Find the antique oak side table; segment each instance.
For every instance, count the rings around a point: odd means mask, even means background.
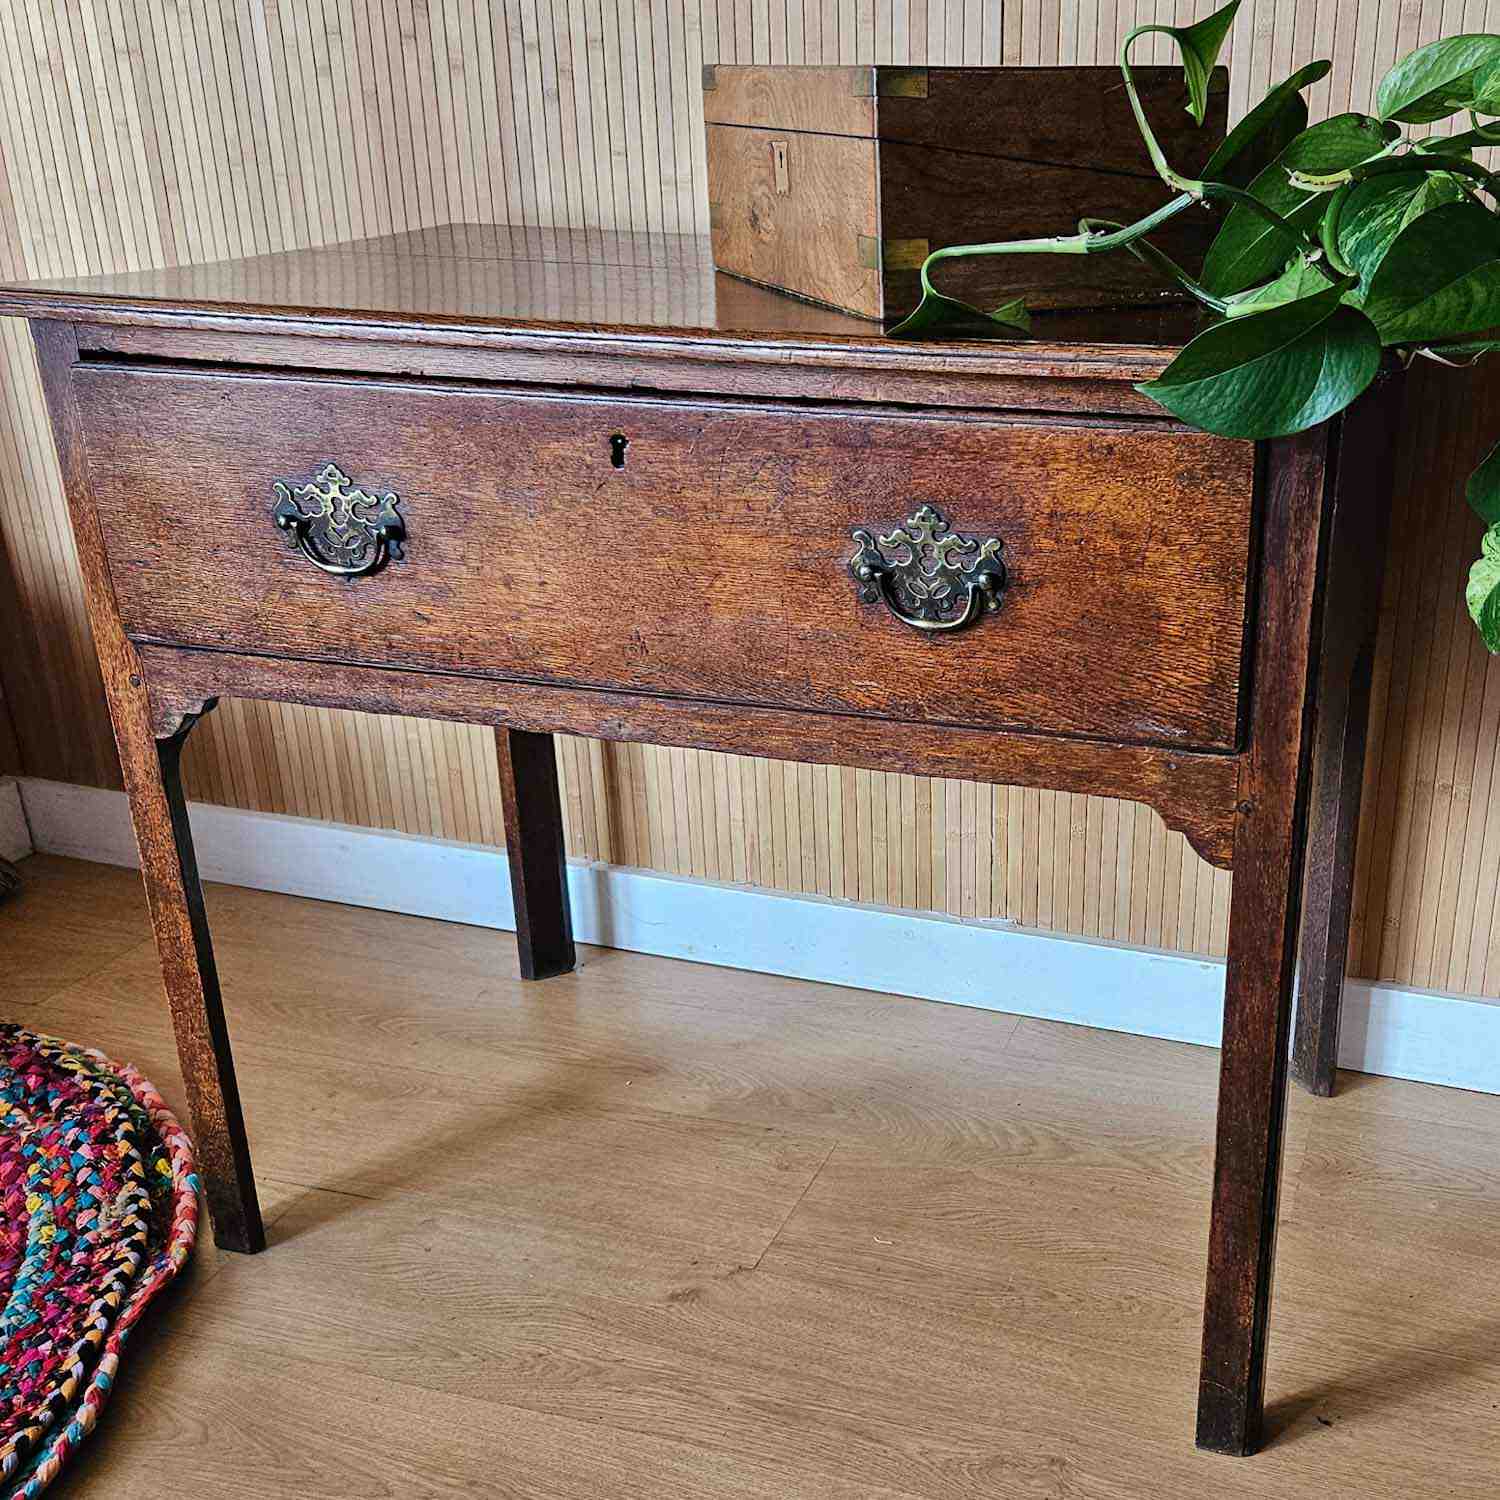
[[[0,310],[32,321],[219,1245],[254,1252],[265,1243],[178,768],[185,735],[222,693],[495,726],[522,970],[538,978],[573,966],[552,731],[1095,793],[1149,803],[1207,859],[1234,872],[1197,1438],[1205,1448],[1245,1454],[1259,1441],[1301,879],[1309,831],[1320,654],[1330,683],[1313,839],[1335,850],[1351,760],[1348,680],[1369,633],[1396,395],[1391,381],[1322,430],[1257,446],[1208,437],[1169,420],[1133,387],[1162,368],[1182,335],[1161,311],[1086,322],[1087,344],[1059,323],[1029,344],[895,345],[871,325],[716,276],[699,239],[451,226],[310,251],[0,290]],[[1340,918],[1325,890],[1318,942],[1334,952]]]

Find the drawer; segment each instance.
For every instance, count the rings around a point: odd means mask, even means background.
[[[74,371],[92,483],[122,620],[136,639],[961,725],[1022,727],[1073,735],[1229,749],[1237,743],[1254,489],[1252,447],[1158,424],[1087,425],[1062,419],[908,415],[900,412],[543,394],[395,381],[215,373],[101,363]],[[1003,542],[1004,588],[966,629],[917,630],[884,603],[914,610],[894,572],[861,586],[850,573],[859,528],[875,543],[926,507],[934,507],[960,535]],[[272,520],[277,500],[334,466],[371,496],[396,495],[405,553],[369,575],[343,579],[320,570]],[[975,572],[943,574],[965,599]],[[891,565],[910,555],[892,542],[879,553]]]

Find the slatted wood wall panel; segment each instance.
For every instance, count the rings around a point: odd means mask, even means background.
[[[698,78],[704,61],[1108,63],[1128,25],[1201,17],[1213,3],[1109,0],[506,0],[4,0],[0,5],[0,276],[81,273],[273,250],[460,219],[703,232],[706,212]],[[669,750],[563,742],[570,848],[612,861],[1204,952],[1223,951],[1229,887],[1144,809],[1099,799]],[[1500,941],[1492,915],[1500,861],[1500,678],[1461,619],[1460,582],[1476,529],[1453,498],[1456,478],[1500,422],[1497,378],[1426,375],[1402,460],[1402,498],[1380,662],[1367,818],[1361,835],[1355,966],[1359,973],[1500,996]],[[488,734],[464,728],[229,701],[196,732],[189,761],[192,794],[212,801],[493,842],[500,836],[493,750]],[[58,483],[25,331],[0,319],[0,526],[25,619],[6,621],[5,673],[26,770],[105,785],[117,781]],[[1234,114],[1300,61],[1326,54],[1336,69],[1311,97],[1319,114],[1362,105],[1397,52],[1459,29],[1500,29],[1500,3],[1417,0],[1246,0],[1230,57]],[[1413,561],[1435,547],[1442,568],[1423,572]]]

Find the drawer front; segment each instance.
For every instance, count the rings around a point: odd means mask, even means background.
[[[103,364],[74,372],[95,496],[124,625],[137,638],[318,659],[382,663],[749,703],[1216,748],[1236,743],[1252,514],[1253,448],[1171,428],[822,409],[539,395],[388,382],[197,373]],[[932,632],[901,622],[884,601],[912,609],[890,577],[860,586],[849,572],[858,528],[877,541],[926,505],[937,508],[961,535],[1003,541],[1004,587],[967,628]],[[404,554],[364,577],[329,576],[272,516],[330,463],[376,500],[358,512],[373,526],[388,492],[406,535]],[[309,537],[312,556],[356,566],[374,554],[342,553]]]

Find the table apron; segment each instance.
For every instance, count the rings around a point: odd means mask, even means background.
[[[660,744],[798,761],[1117,797],[1149,805],[1206,860],[1223,869],[1232,865],[1241,754],[1184,752],[1157,746],[633,694],[625,692],[137,643],[157,736],[167,738],[215,697],[228,696]]]

